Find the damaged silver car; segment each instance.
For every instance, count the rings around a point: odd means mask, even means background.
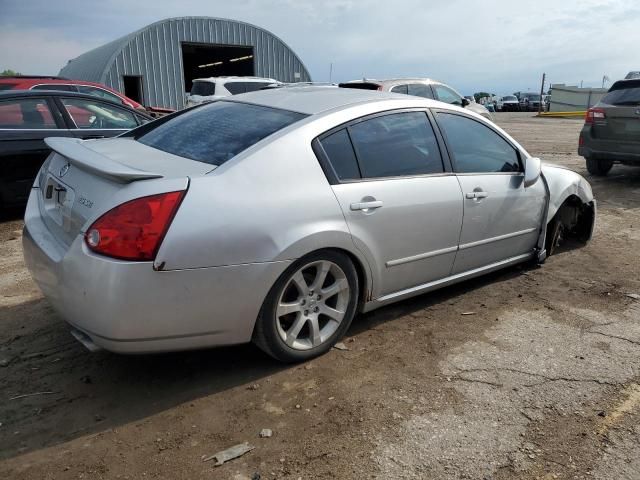
[[[594,229],[596,206],[589,183],[574,171],[542,164],[495,124],[468,110],[433,100],[376,91],[308,86],[255,92],[185,110],[140,127],[118,138],[85,141],[65,138],[46,139],[53,152],[38,174],[27,205],[23,240],[26,264],[42,291],[79,340],[92,350],[101,348],[124,353],[159,352],[252,342],[280,361],[302,361],[326,352],[344,335],[356,314],[518,263],[543,261],[565,238],[587,243]]]

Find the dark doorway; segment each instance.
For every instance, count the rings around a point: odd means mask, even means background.
[[[141,104],[144,104],[143,100],[142,81],[142,76],[135,76],[123,75],[124,91],[125,96]]]
[[[185,83],[185,93],[190,93],[193,79],[210,77],[227,76],[254,76],[254,51],[252,46],[240,46],[185,43],[181,44],[183,63],[183,71]]]

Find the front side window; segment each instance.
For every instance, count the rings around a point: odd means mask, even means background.
[[[459,106],[463,105],[462,104],[462,98],[456,92],[449,88],[443,85],[437,84],[433,85],[437,99],[442,102]]]
[[[444,113],[437,113],[437,123],[442,129],[446,137],[448,145],[454,158],[456,171],[462,173],[521,172],[518,153],[515,148],[490,128],[472,119],[459,115]]]
[[[245,85],[245,91],[247,92],[251,92],[260,90],[268,86],[273,84],[273,82],[246,82]]]
[[[434,98],[433,93],[430,86],[425,84],[408,84],[408,94],[425,98],[432,99]]]
[[[408,94],[408,86],[406,85],[397,85],[393,87],[392,87],[390,91],[394,93]]]
[[[343,129],[323,138],[320,142],[337,176],[341,180],[351,180],[360,178],[360,173],[354,150],[346,128]]]
[[[246,92],[245,82],[228,82],[224,84],[224,87],[233,95],[241,94]]]
[[[127,129],[135,128],[138,124],[134,114],[130,112],[117,107],[109,105],[103,102],[83,99],[62,98],[61,100],[67,111],[78,128],[83,129]]]
[[[79,92],[88,94],[96,97],[101,98],[114,102],[121,104],[122,100],[116,95],[107,91],[95,87],[79,85],[77,87]]]
[[[362,178],[375,178],[439,173],[443,172],[443,163],[433,130],[424,112],[403,112],[376,117],[358,123],[349,127],[349,132],[358,157]]]
[[[186,110],[135,138],[141,143],[160,150],[197,161],[214,165],[221,165],[243,151],[270,135],[306,117],[306,115],[297,112],[235,102],[216,101],[195,109]]]
[[[27,98],[29,99],[17,99],[4,101],[0,102],[0,128],[5,129],[53,129],[57,128],[46,101],[42,99]]]

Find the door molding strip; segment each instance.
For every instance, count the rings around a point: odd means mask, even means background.
[[[458,250],[462,250],[472,248],[483,245],[503,240],[536,232],[539,229],[534,227],[528,229],[498,236],[485,239],[460,245]]]

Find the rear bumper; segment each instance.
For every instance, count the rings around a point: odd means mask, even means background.
[[[585,127],[581,133],[582,145],[579,146],[578,153],[585,158],[606,159],[629,164],[640,164],[640,143],[634,142],[626,142],[617,140],[613,141],[602,140],[593,138],[588,127]]]
[[[172,271],[154,271],[151,263],[122,262],[94,255],[87,249],[80,235],[67,250],[55,240],[39,217],[38,207],[29,202],[26,213],[23,240],[25,262],[31,274],[45,296],[63,319],[85,335],[98,347],[121,353],[142,353],[181,350],[249,342],[259,310],[270,288],[289,262],[276,262]]]

